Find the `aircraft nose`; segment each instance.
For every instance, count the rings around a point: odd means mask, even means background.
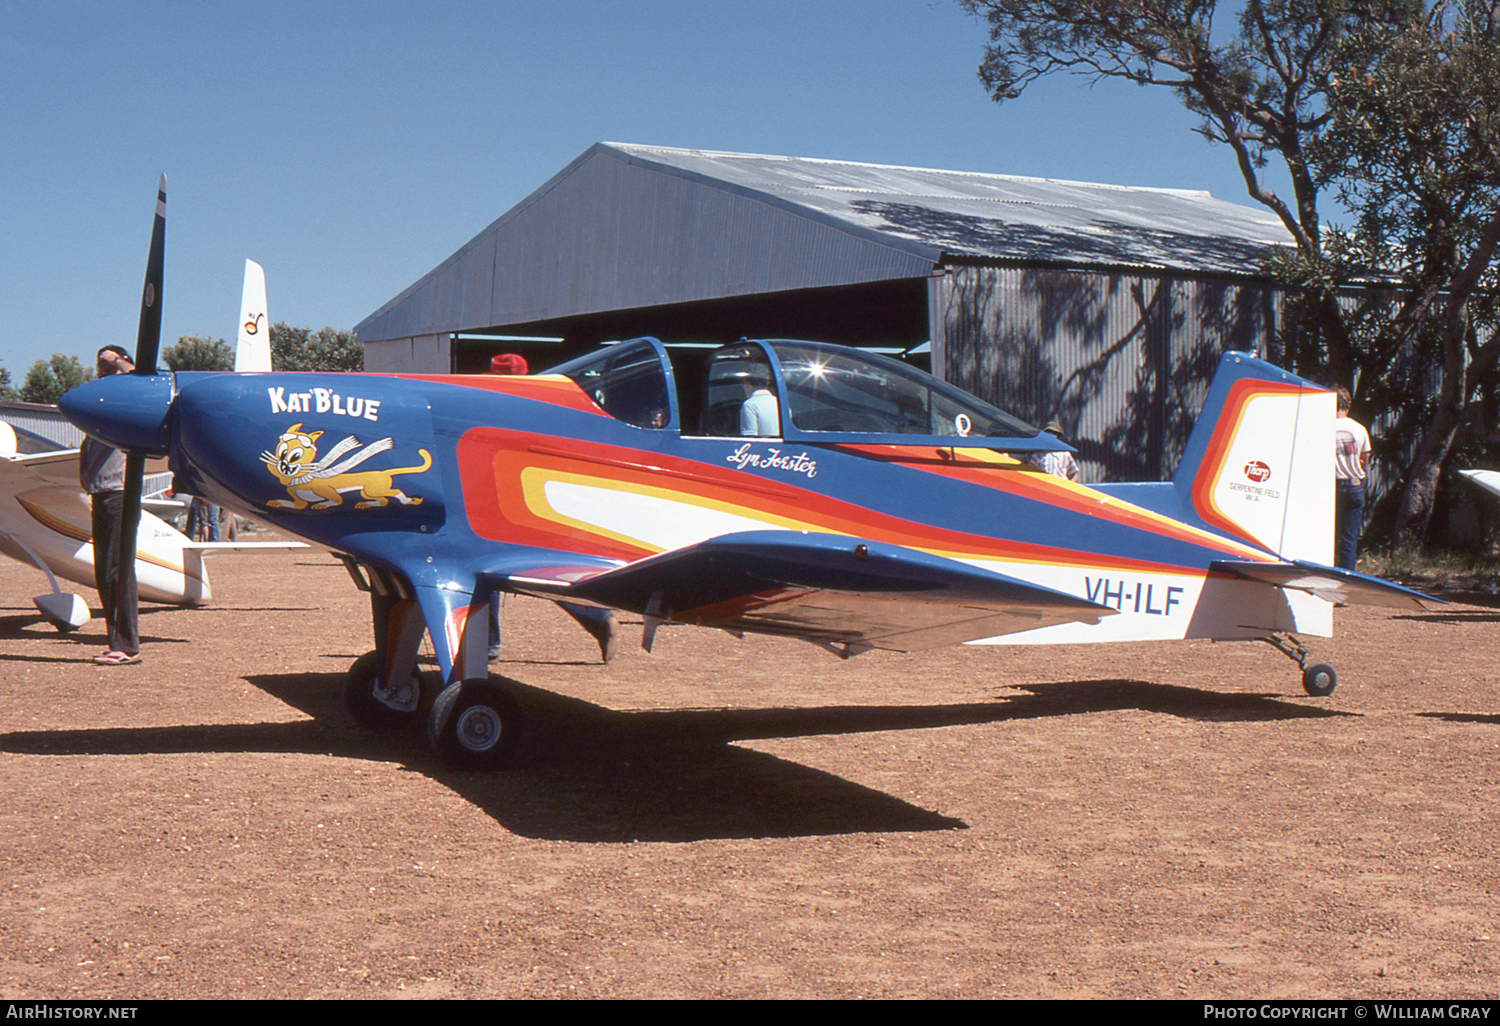
[[[174,387],[173,374],[120,374],[97,379],[71,389],[60,398],[58,405],[64,416],[79,429],[115,447],[137,455],[158,456],[167,454],[170,441],[169,417]]]

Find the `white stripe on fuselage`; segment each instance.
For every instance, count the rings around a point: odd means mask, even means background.
[[[650,494],[553,480],[544,483],[543,492],[551,509],[559,515],[617,537],[631,540],[658,551],[666,551],[727,534],[749,531],[789,529],[785,525],[746,517],[724,511]]]
[[[1317,636],[1331,636],[1331,605],[1313,596],[1251,581],[1208,578],[1206,571],[1174,573],[1115,569],[1110,567],[964,559],[967,564],[1104,605],[1118,612],[1094,625],[1070,622],[974,642],[978,644],[1045,644],[1159,640],[1190,638],[1243,639],[1261,637],[1272,631],[1288,631]],[[665,496],[566,481],[548,480],[542,491],[553,513],[574,522],[657,551],[667,551],[735,532],[796,529],[790,524],[753,518]]]

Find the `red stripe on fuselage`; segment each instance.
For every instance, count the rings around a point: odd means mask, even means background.
[[[562,376],[456,375],[419,375],[397,374],[384,376],[406,380],[427,382],[505,394],[604,416],[609,416],[570,379]]]
[[[1250,549],[1208,535],[1188,525],[1110,497],[1085,486],[1076,485],[1028,465],[1004,464],[957,449],[874,445],[838,445],[840,450],[977,485],[1031,500],[1056,509],[1091,516],[1176,541],[1207,547],[1226,547],[1243,559],[1268,560],[1273,558],[1258,548]]]

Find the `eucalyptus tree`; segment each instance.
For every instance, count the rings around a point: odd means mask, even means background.
[[[1219,5],[1209,0],[960,0],[960,6],[985,20],[990,34],[978,75],[994,100],[1011,103],[1041,76],[1066,73],[1169,89],[1201,119],[1197,131],[1232,153],[1250,198],[1276,214],[1296,244],[1292,252],[1268,255],[1266,269],[1300,296],[1301,322],[1283,352],[1292,370],[1352,387],[1356,412],[1388,414],[1384,452],[1404,465],[1395,530],[1400,541],[1415,544],[1425,535],[1438,480],[1461,424],[1495,374],[1494,307],[1495,255],[1500,223],[1497,105],[1500,101],[1500,58],[1495,0],[1243,0],[1216,26]],[[1378,284],[1391,302],[1339,303],[1355,283]],[[1321,206],[1328,197],[1337,197],[1354,218],[1348,226],[1327,225]],[[1273,163],[1284,172],[1291,192],[1284,197],[1267,183],[1266,169]]]

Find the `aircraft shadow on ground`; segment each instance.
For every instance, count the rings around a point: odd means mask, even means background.
[[[38,613],[31,611],[22,614],[0,616],[0,640],[27,640],[42,636],[56,635],[67,638],[87,638],[91,630],[98,634],[104,630],[104,620],[96,618],[81,628],[64,632],[46,623]]]
[[[1422,614],[1405,614],[1392,617],[1393,619],[1435,624],[1462,625],[1490,623],[1500,622],[1500,609],[1493,611],[1480,612],[1471,610],[1436,611]]]
[[[1425,712],[1415,714],[1427,718],[1438,719],[1454,723],[1472,723],[1477,724],[1500,725],[1500,714],[1492,713]]]
[[[36,612],[0,616],[0,640],[27,640],[42,636],[55,636],[79,642],[85,655],[79,657],[86,662],[98,649],[98,645],[105,642],[106,622],[101,611],[93,608],[91,619],[81,627],[62,632],[49,624]],[[193,615],[200,616],[228,613],[263,612],[317,612],[316,607],[257,607],[247,606],[225,607],[196,608]],[[140,623],[148,627],[153,616],[164,613],[181,612],[182,606],[142,604],[139,609]],[[177,643],[190,643],[187,638],[141,633],[142,646]]]
[[[305,753],[401,763],[445,784],[514,833],[537,838],[586,842],[661,841],[964,829],[964,822],[906,802],[850,780],[735,744],[740,741],[924,729],[1137,708],[1204,720],[1261,720],[1346,715],[1278,701],[1275,696],[1222,694],[1129,680],[1076,681],[1019,686],[1027,695],[968,704],[654,711],[617,711],[510,681],[525,711],[526,727],[512,767],[494,772],[455,772],[441,768],[418,728],[381,732],[354,726],[343,707],[343,675],[253,675],[246,680],[312,717],[297,722],[33,731],[0,735],[0,751],[46,755],[273,752]]]
[[[0,640],[30,640],[38,637],[55,635],[60,638],[77,643],[77,656],[55,656],[41,657],[30,654],[0,654],[0,659],[18,662],[89,662],[96,653],[109,647],[105,621],[97,616],[78,629],[62,632],[41,622],[34,616],[0,616]],[[146,647],[174,644],[188,644],[189,640],[179,637],[149,634],[143,630],[140,635],[141,646]],[[143,614],[141,623],[148,626],[149,622]]]

